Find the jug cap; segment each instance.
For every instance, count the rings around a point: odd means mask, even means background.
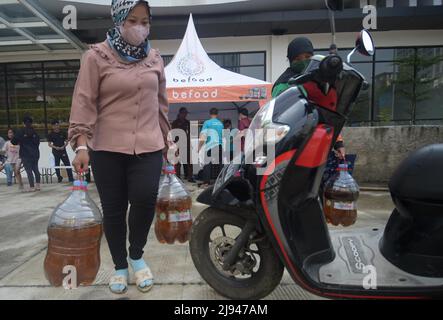
[[[342,163],[338,165],[337,170],[338,171],[348,171],[348,165],[345,161],[345,163]]]
[[[175,168],[175,167],[171,165],[167,165],[164,169],[164,173],[167,174],[174,174],[176,173]]]
[[[81,187],[82,185],[82,181],[78,180],[75,180],[73,184],[74,187]]]
[[[81,190],[86,191],[87,189],[87,183],[86,181],[76,180],[75,180],[73,184],[73,186],[72,190]]]

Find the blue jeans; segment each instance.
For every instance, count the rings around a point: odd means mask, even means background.
[[[5,171],[7,178],[7,183],[8,185],[12,185],[12,181],[14,168],[12,164],[8,163],[6,163],[4,169],[5,167]]]
[[[12,175],[14,172],[14,165],[10,163],[6,163],[5,166],[6,177],[6,181],[8,184],[8,186],[12,185]]]

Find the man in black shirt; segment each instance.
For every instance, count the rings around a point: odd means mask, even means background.
[[[183,106],[179,111],[177,118],[172,124],[172,129],[179,129],[183,130],[186,134],[187,139],[186,144],[186,160],[187,164],[183,163],[184,173],[184,177],[190,182],[195,182],[192,177],[193,171],[193,167],[191,163],[191,152],[190,146],[191,148],[190,139],[190,121],[186,118],[188,114],[188,110]],[[180,170],[182,163],[177,163],[176,167],[176,171],[177,175],[180,175]],[[175,143],[178,143],[178,138],[176,138]]]
[[[61,131],[59,122],[56,120],[52,122],[52,130],[49,134],[47,138],[49,147],[51,148],[55,159],[55,165],[57,168],[60,164],[61,159],[66,167],[70,166],[70,161],[66,149],[68,143],[67,139],[66,134]],[[73,174],[71,169],[67,169],[68,178],[70,182],[74,182]],[[59,184],[63,179],[60,173],[60,169],[56,169],[56,174],[58,178]]]
[[[24,128],[18,131],[17,133],[11,141],[12,145],[20,145],[20,149],[19,154],[27,174],[28,179],[30,186],[29,191],[40,191],[40,187],[41,177],[38,166],[40,155],[39,146],[40,142],[40,138],[36,132],[33,127],[33,119],[29,116],[25,116],[23,120]]]

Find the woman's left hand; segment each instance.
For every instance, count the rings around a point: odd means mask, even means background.
[[[341,160],[345,160],[345,149],[346,148],[342,147],[337,150],[335,150],[336,156]]]
[[[167,141],[167,146],[164,148],[163,153],[164,156],[169,162],[174,163],[177,161],[173,161],[177,158],[177,153],[178,149],[177,144],[171,141]]]

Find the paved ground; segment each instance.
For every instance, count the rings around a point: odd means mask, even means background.
[[[46,228],[49,217],[54,207],[65,198],[69,191],[69,185],[63,184],[43,185],[42,192],[24,194],[18,193],[16,187],[6,188],[4,181],[0,181],[0,299],[223,299],[203,281],[193,266],[187,245],[163,245],[158,243],[152,229],[145,252],[145,259],[149,262],[156,279],[156,286],[148,294],[140,294],[133,285],[125,296],[112,295],[107,288],[107,283],[113,268],[106,240],[102,241],[101,252],[102,262],[100,270],[94,285],[73,290],[67,290],[51,287],[43,275],[43,264],[47,243]],[[388,218],[393,205],[387,192],[370,191],[362,193],[359,202],[359,219],[355,226],[366,226],[374,221],[383,223]],[[267,299],[318,299],[294,284],[286,272],[280,285]],[[90,190],[92,198],[99,204],[98,194],[92,183]],[[205,206],[194,204],[193,215],[198,215]],[[200,191],[193,185],[188,185],[189,189],[195,198]]]

